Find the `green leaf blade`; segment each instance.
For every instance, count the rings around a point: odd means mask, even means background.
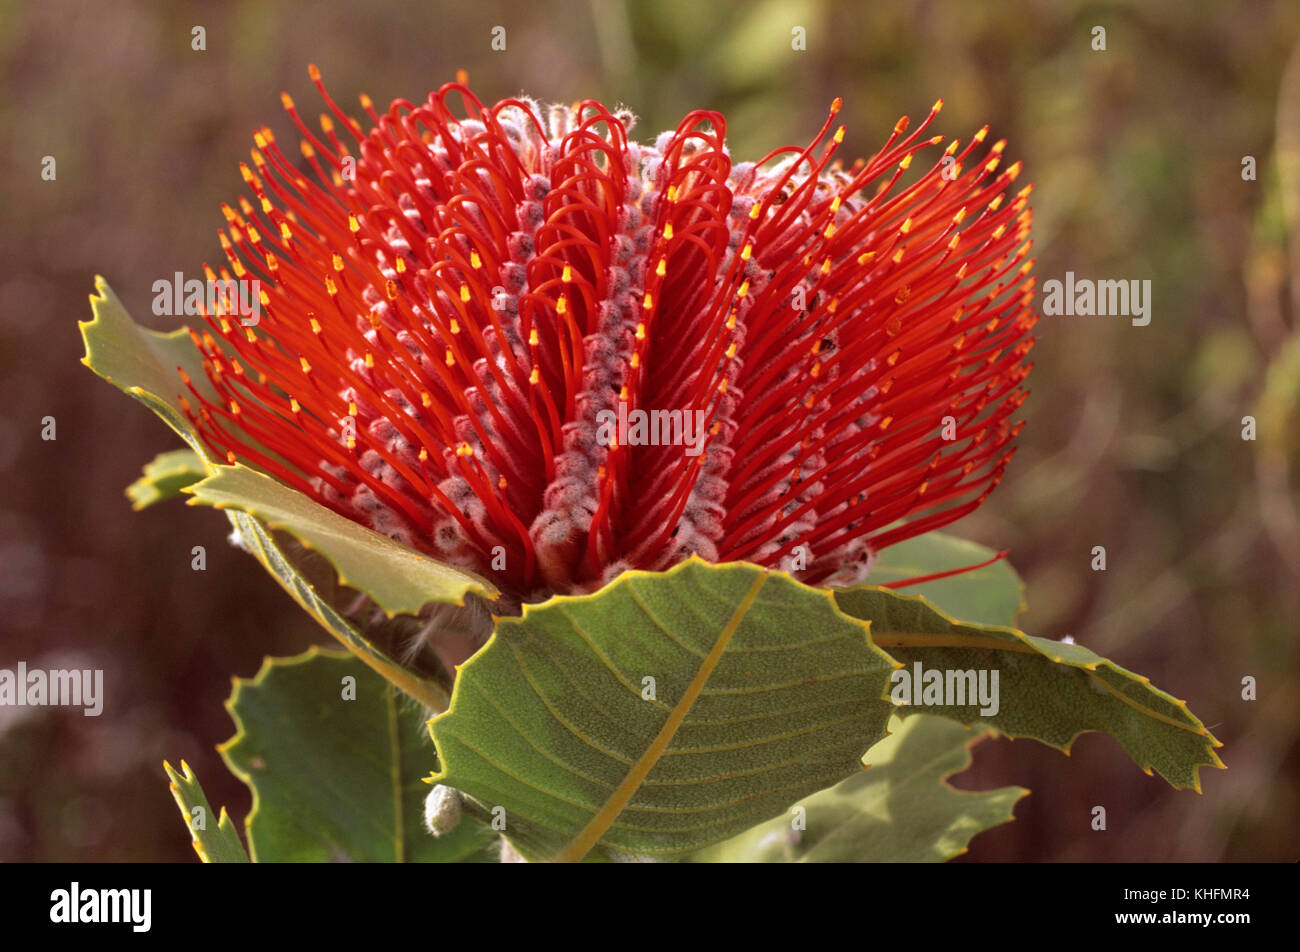
[[[305,495],[245,466],[212,466],[212,475],[185,488],[191,504],[241,510],[272,528],[284,530],[326,557],[336,569],[341,583],[366,592],[390,616],[400,613],[416,614],[429,602],[462,604],[468,592],[492,599],[499,595],[494,586],[472,573],[438,562],[331,511]]]
[[[251,788],[255,802],[247,822],[250,851],[258,862],[428,862],[495,861],[495,834],[468,817],[452,832],[435,839],[423,827],[423,802],[430,789],[423,779],[437,762],[428,739],[424,714],[356,659],[337,652],[313,649],[292,659],[268,659],[254,680],[238,680],[228,706],[239,732],[219,749],[231,770]],[[345,678],[354,678],[355,698],[345,697]]]
[[[179,496],[182,490],[205,477],[208,473],[204,462],[193,450],[183,449],[162,453],[144,467],[141,476],[125,490],[136,511],[142,510],[156,503]]]
[[[208,829],[212,816],[212,808],[197,778],[187,763],[181,760],[181,771],[177,772],[169,763],[164,762],[164,770],[170,782],[170,790],[193,837],[192,846],[203,863],[249,863],[250,859],[229,816],[223,806],[218,816],[215,829]]]
[[[1067,752],[1077,735],[1095,730],[1112,735],[1145,772],[1156,771],[1174,787],[1200,789],[1199,767],[1223,765],[1213,748],[1220,745],[1183,702],[1152,686],[1148,679],[1127,670],[1081,646],[1028,636],[1012,628],[974,625],[956,621],[919,596],[904,596],[882,589],[865,586],[835,591],[836,604],[848,615],[870,621],[873,641],[909,670],[967,671],[996,670],[999,678],[998,712],[982,717],[979,705],[914,704],[900,710],[901,717],[919,711],[946,717],[964,724],[986,726],[1014,737],[1031,737]]]
[[[444,770],[434,779],[469,794],[483,810],[505,807],[508,838],[530,858],[578,859],[596,844],[611,853],[673,858],[728,837],[787,808],[791,803],[856,771],[863,751],[882,735],[891,706],[882,699],[892,663],[868,643],[866,627],[839,614],[826,593],[807,588],[783,575],[744,564],[714,566],[692,559],[663,574],[628,572],[596,595],[558,598],[526,609],[522,619],[503,619],[489,644],[461,668],[449,711],[431,726]],[[654,698],[649,698],[646,677],[653,678]]]

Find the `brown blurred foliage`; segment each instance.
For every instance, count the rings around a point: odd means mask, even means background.
[[[338,100],[420,98],[464,67],[485,101],[525,92],[540,99],[624,102],[641,116],[637,134],[650,138],[696,106],[724,110],[734,155],[754,159],[778,145],[808,140],[836,95],[844,96],[845,155],[870,154],[902,113],[919,118],[940,95],[947,99],[939,131],[965,138],[987,120],[1034,182],[1036,274],[1152,280],[1153,321],[1142,329],[1116,318],[1043,318],[1020,452],[1001,488],[954,532],[1011,552],[1028,585],[1027,631],[1048,637],[1072,636],[1184,698],[1223,742],[1228,771],[1204,771],[1202,797],[1144,775],[1109,737],[1085,735],[1069,757],[1030,741],[984,743],[959,787],[1022,783],[1034,792],[1017,807],[1018,821],[978,837],[967,860],[1295,860],[1300,853],[1300,698],[1296,414],[1300,375],[1300,55],[1295,52],[1300,10],[1293,2],[818,3],[813,0],[593,2],[176,3],[8,0],[0,5],[0,209],[0,663],[104,667],[109,701],[99,719],[64,710],[0,710],[0,859],[194,859],[159,764],[188,759],[214,802],[243,818],[250,798],[213,751],[233,730],[223,706],[231,675],[253,676],[264,654],[290,654],[324,637],[249,557],[227,545],[224,518],[170,502],[136,515],[121,493],[145,461],[178,442],[151,414],[78,364],[93,274],[105,274],[135,318],[153,327],[151,283],[218,259],[219,202],[235,197],[255,125],[291,135],[278,93],[313,103],[305,64],[318,63]],[[1109,830],[1090,830],[1090,809],[1107,806]],[[190,569],[191,546],[207,547],[207,572]],[[1259,440],[1242,441],[1242,416],[1258,417]],[[507,51],[490,50],[492,26],[507,27]],[[1107,547],[1107,571],[1089,569],[1094,545]],[[40,440],[41,418],[57,418],[57,441]],[[1091,50],[1093,26],[1107,28],[1107,51]],[[1243,701],[1241,679],[1258,679],[1258,701]],[[191,50],[192,26],[206,27],[206,51]],[[41,180],[43,156],[56,156],[57,180]],[[791,50],[793,26],[807,29],[807,51]],[[1245,155],[1258,160],[1258,181],[1242,181]]]

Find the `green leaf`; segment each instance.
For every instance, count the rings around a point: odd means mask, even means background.
[[[236,736],[219,748],[231,770],[252,788],[254,804],[246,825],[252,858],[260,862],[346,861],[369,862],[426,862],[495,861],[495,835],[489,828],[467,816],[454,831],[434,839],[423,826],[424,800],[430,789],[423,779],[437,762],[427,734],[425,714],[357,660],[339,652],[312,649],[299,657],[266,660],[254,680],[237,679],[227,707],[238,728]],[[356,696],[348,700],[349,683]]]
[[[193,847],[203,863],[249,863],[249,858],[237,832],[224,807],[220,811],[215,829],[210,828],[212,810],[200,783],[187,763],[181,760],[181,773],[177,773],[168,762],[164,762],[164,770],[170,781],[170,790],[193,837]]]
[[[287,593],[356,657],[411,697],[435,711],[444,711],[449,701],[448,693],[438,684],[420,677],[396,661],[365,637],[324,598],[298,569],[267,528],[257,520],[241,511],[232,509],[225,511],[241,542],[262,564]]]
[[[1014,804],[1030,791],[1016,786],[980,792],[957,791],[945,782],[948,777],[967,768],[971,761],[970,748],[987,734],[933,716],[912,716],[905,721],[891,720],[890,735],[870,749],[862,760],[870,768],[801,801],[803,829],[795,830],[795,809],[691,857],[694,862],[942,862],[965,852],[971,839],[980,832],[1012,820]]]
[[[666,573],[627,572],[598,593],[525,606],[522,618],[500,619],[491,641],[459,670],[449,711],[433,720],[432,730],[443,770],[433,779],[465,792],[482,815],[504,807],[507,837],[529,859],[578,860],[597,845],[611,854],[671,858],[702,848],[783,812],[800,798],[857,772],[862,754],[882,735],[892,707],[883,700],[892,664],[867,638],[867,626],[840,614],[828,592],[799,584],[785,575],[745,564],[711,565],[692,557]]]
[[[193,345],[185,327],[165,334],[142,328],[132,320],[104,279],[96,275],[96,293],[89,296],[94,316],[91,321],[78,323],[87,350],[82,362],[105,380],[149,406],[204,460],[215,462],[183,413],[179,399],[184,389],[177,368],[185,370],[201,393],[216,399],[202,368],[202,357]]]
[[[1024,586],[1013,567],[1004,559],[981,568],[940,579],[894,589],[906,594],[922,596],[952,617],[983,624],[1013,626],[1024,607]],[[996,557],[998,553],[981,545],[938,532],[932,532],[889,547],[882,551],[871,570],[869,581],[872,586],[890,586],[894,583],[982,564]]]
[[[1153,768],[1173,786],[1200,789],[1198,772],[1201,765],[1224,766],[1212,748],[1221,746],[1183,702],[1153,687],[1147,678],[1134,674],[1081,646],[1029,636],[1011,628],[966,624],[953,619],[918,596],[906,596],[882,589],[865,586],[834,591],[836,603],[843,612],[871,623],[872,641],[903,664],[905,672],[914,673],[919,662],[923,670],[998,672],[998,711],[986,717],[980,715],[980,705],[910,704],[900,715],[925,711],[965,723],[987,726],[1014,737],[1031,737],[1068,752],[1075,737],[1090,730],[1110,733],[1148,775]]]
[[[207,473],[204,462],[193,450],[185,449],[162,453],[144,467],[142,476],[127,488],[126,493],[136,510],[142,510],[155,503],[178,496],[182,489],[203,478]]]
[[[189,502],[224,509],[238,509],[258,518],[263,524],[289,532],[307,546],[321,552],[337,570],[340,583],[366,592],[390,617],[399,613],[416,614],[429,602],[462,604],[467,592],[494,599],[499,593],[491,584],[473,574],[436,561],[337,514],[299,492],[245,466],[214,466],[214,474],[184,490],[194,496]]]

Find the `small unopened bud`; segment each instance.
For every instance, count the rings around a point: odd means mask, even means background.
[[[451,832],[457,828],[462,817],[463,805],[460,793],[452,787],[440,784],[434,786],[425,800],[425,819],[426,827],[433,836],[438,837]]]

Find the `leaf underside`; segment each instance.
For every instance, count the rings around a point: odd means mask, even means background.
[[[507,838],[530,859],[579,860],[597,844],[610,853],[671,859],[734,835],[782,812],[799,799],[857,772],[863,752],[882,736],[891,707],[882,701],[893,664],[867,641],[867,626],[838,613],[829,595],[749,564],[712,565],[693,558],[662,574],[629,572],[594,596],[556,598],[526,609],[521,619],[501,619],[491,642],[460,669],[449,711],[432,722],[443,772],[433,779],[469,794],[483,812],[505,807]]]
[[[920,597],[901,595],[888,590],[864,586],[834,592],[838,608],[853,617],[871,620],[872,641],[914,673],[919,662],[922,672],[998,671],[998,712],[985,717],[978,702],[959,705],[913,703],[899,712],[904,717],[916,711],[947,717],[965,724],[979,724],[1014,737],[1030,737],[1066,751],[1081,732],[1100,731],[1112,735],[1144,771],[1155,770],[1174,787],[1200,789],[1199,766],[1224,766],[1213,749],[1221,745],[1181,701],[1152,686],[1147,678],[1134,674],[1082,646],[1030,636],[1010,628],[973,625],[955,621]]]

